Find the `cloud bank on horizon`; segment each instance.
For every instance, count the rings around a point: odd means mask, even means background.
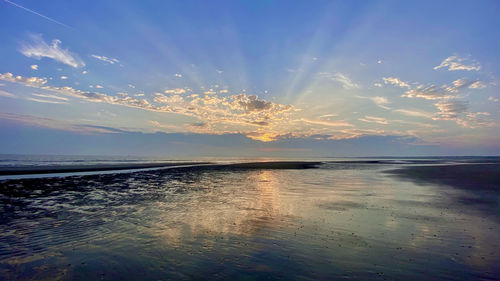
[[[413,145],[453,146],[464,150],[488,146],[487,154],[500,154],[499,60],[500,32],[492,27],[500,25],[500,5],[494,2],[470,3],[438,3],[449,12],[438,14],[435,3],[425,1],[417,3],[396,3],[389,1],[366,2],[361,10],[354,3],[313,1],[294,5],[285,13],[280,13],[285,2],[262,3],[198,2],[207,9],[203,12],[188,3],[158,3],[155,7],[137,3],[125,3],[117,11],[110,1],[101,5],[76,1],[62,8],[57,2],[3,1],[0,13],[2,25],[10,27],[0,31],[5,43],[0,48],[0,123],[85,134],[123,134],[127,132],[144,133],[143,137],[154,137],[154,132],[208,135],[242,135],[259,142],[276,142],[294,139],[315,141],[352,140],[372,136],[387,137],[389,147],[393,138],[410,139]],[[457,15],[467,15],[469,22],[460,21]],[[476,12],[471,15],[471,5]]]

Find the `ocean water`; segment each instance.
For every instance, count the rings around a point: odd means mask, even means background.
[[[236,280],[315,280],[338,279],[441,280],[499,279],[500,274],[500,209],[498,191],[457,188],[453,186],[398,177],[386,171],[413,165],[439,165],[445,163],[494,162],[491,158],[440,158],[396,159],[328,159],[316,169],[254,169],[200,168],[157,170],[128,173],[33,179],[13,179],[0,181],[0,280],[162,280],[213,279]],[[36,160],[25,160],[24,165],[36,165]],[[56,158],[58,166],[63,161]]]

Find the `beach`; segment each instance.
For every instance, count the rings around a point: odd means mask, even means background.
[[[116,280],[199,279],[241,280],[256,279],[314,280],[323,279],[410,279],[443,280],[495,279],[500,271],[498,162],[481,159],[357,159],[339,161],[323,159],[319,161],[270,161],[256,162],[191,164],[187,166],[167,166],[163,169],[110,174],[78,175],[25,179],[7,179],[0,181],[0,275],[4,280],[37,279],[85,280],[92,279]]]

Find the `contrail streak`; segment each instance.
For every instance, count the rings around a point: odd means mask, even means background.
[[[53,22],[66,27],[71,28],[71,27],[65,24],[51,18],[37,12],[27,8],[15,3],[8,0],[3,0],[6,2],[22,9],[29,12],[39,16]]]

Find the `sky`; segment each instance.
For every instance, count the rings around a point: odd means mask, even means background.
[[[500,155],[500,1],[172,1],[66,1],[0,0],[0,131],[0,153],[199,156],[319,156]]]

